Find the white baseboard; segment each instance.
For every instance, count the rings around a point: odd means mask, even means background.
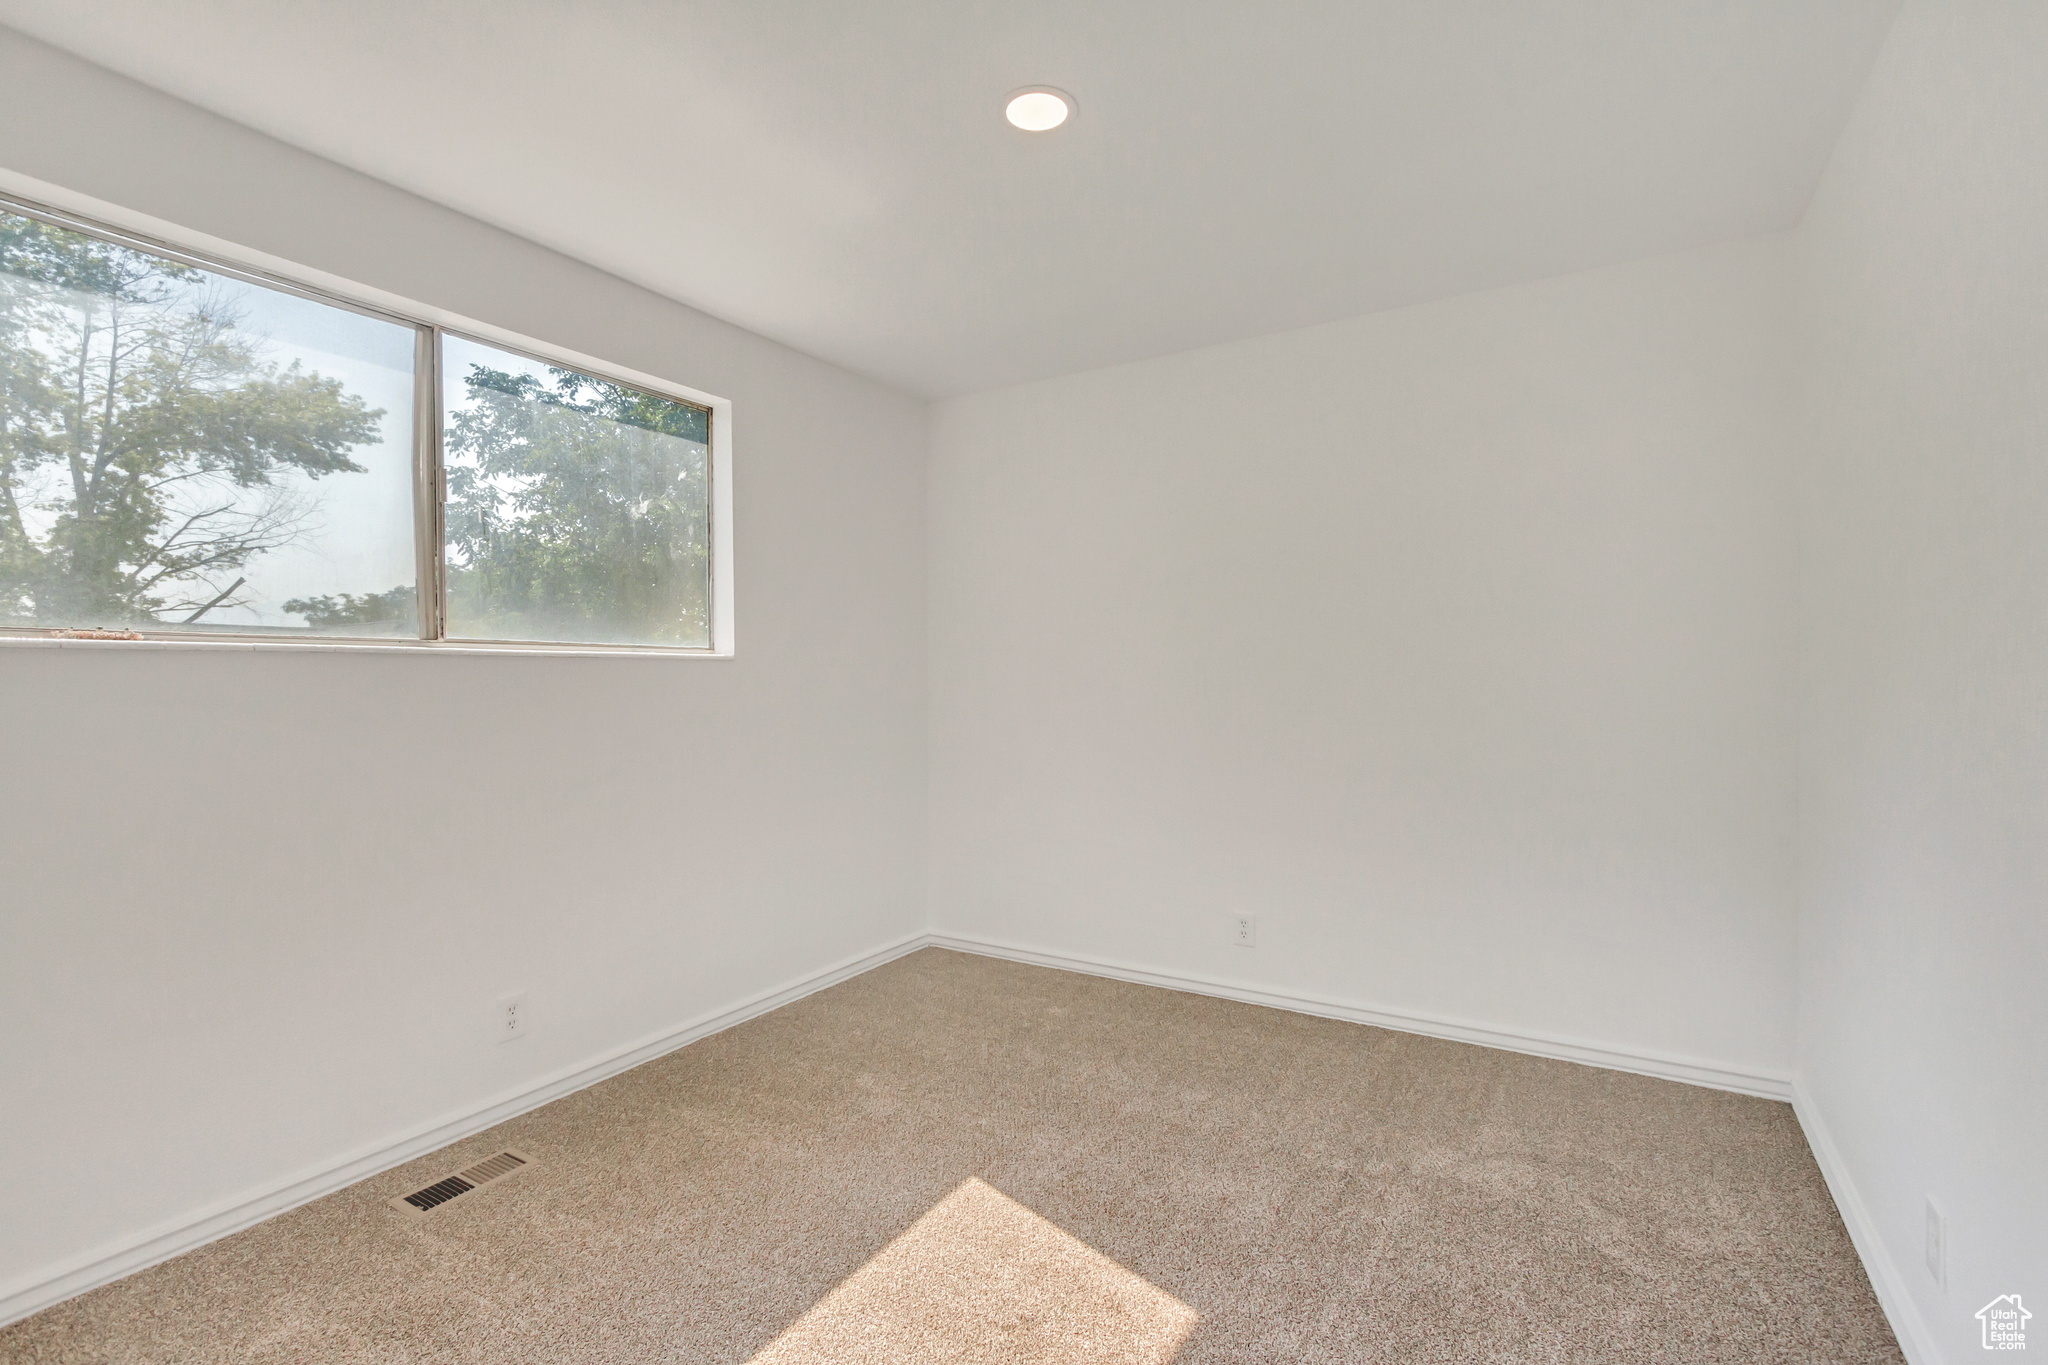
[[[302,1205],[709,1036],[930,945],[944,948],[1596,1066],[1778,1100],[1794,1098],[1789,1078],[1722,1067],[1694,1059],[1603,1046],[1593,1043],[1173,974],[948,934],[919,933],[704,1017],[689,1021],[463,1111],[365,1147],[333,1162],[214,1205],[0,1288],[1,1326]],[[1816,1127],[1806,1128],[1866,1265],[1890,1267],[1860,1212],[1849,1214],[1854,1190],[1838,1181]],[[1901,1328],[1893,1299],[1912,1312],[1910,1301],[1878,1284],[1903,1344],[1912,1329]],[[1908,1350],[1914,1365],[1937,1365],[1938,1356]]]
[[[444,1118],[359,1149],[337,1161],[201,1209],[143,1233],[77,1257],[0,1287],[0,1326],[233,1233],[467,1137],[540,1106],[925,947],[928,936],[920,933],[646,1038]]]
[[[1878,1230],[1811,1096],[1795,1080],[1792,1099],[1794,1110],[1858,1255],[1909,1365],[1943,1365],[1944,1357]]]
[[[1695,1059],[1638,1050],[1624,1050],[1580,1040],[1482,1025],[1466,1021],[1355,1004],[1136,967],[944,933],[927,935],[929,944],[965,952],[1204,995],[1642,1075],[1782,1101],[1792,1098],[1792,1083],[1788,1076],[1748,1072]]]

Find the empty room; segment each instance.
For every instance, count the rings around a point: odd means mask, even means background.
[[[1962,1362],[2047,1344],[2048,1036],[2048,0],[1046,0],[1033,4],[788,0],[0,0],[0,1363],[550,1362],[578,1365],[1209,1365],[1293,1362]]]

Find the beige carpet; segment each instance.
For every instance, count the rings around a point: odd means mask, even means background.
[[[1521,1362],[1900,1361],[1900,1357],[1788,1106],[1705,1089],[929,949],[364,1183],[0,1331],[0,1360],[44,1362],[655,1362],[810,1365],[826,1362]],[[537,1164],[415,1221],[383,1203],[508,1145]]]

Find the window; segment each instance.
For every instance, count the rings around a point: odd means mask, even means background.
[[[563,645],[709,650],[714,642],[712,406],[187,254],[27,205],[0,206],[0,633],[102,630],[167,635]]]
[[[441,381],[446,488],[443,523],[448,638],[659,643],[703,647],[709,644],[709,411],[453,335],[443,335]]]

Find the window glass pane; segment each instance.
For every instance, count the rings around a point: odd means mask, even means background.
[[[417,636],[411,466],[415,330],[0,211],[0,625]]]
[[[445,546],[448,584],[447,635],[474,639],[707,646],[709,642],[708,481],[709,411],[458,337],[443,341],[444,455],[448,479]]]

